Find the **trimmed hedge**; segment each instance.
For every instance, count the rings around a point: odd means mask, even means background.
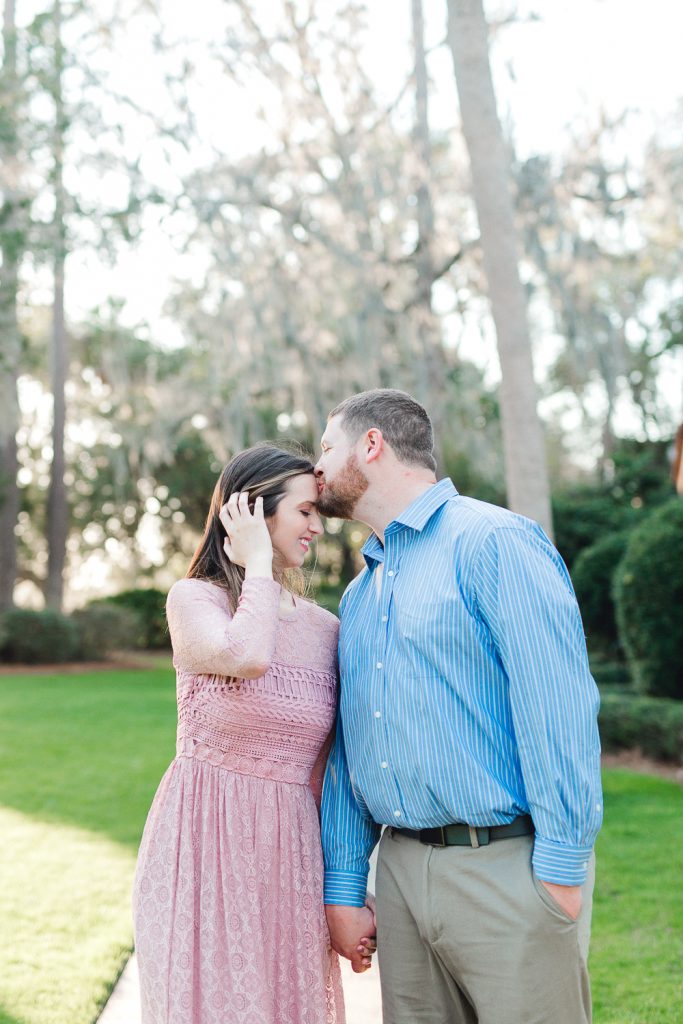
[[[561,492],[553,496],[552,503],[555,543],[566,564],[573,567],[582,551],[609,535],[629,529],[637,524],[643,516],[643,511],[621,505],[606,491],[586,488],[581,490]]]
[[[80,660],[96,660],[105,658],[111,651],[138,648],[142,645],[143,631],[142,624],[138,615],[130,609],[103,602],[96,602],[72,613],[71,618],[77,628],[79,642],[77,656]]]
[[[6,662],[31,664],[52,663],[64,663],[78,656],[79,638],[77,626],[70,618],[50,609],[36,610],[15,608],[7,611],[2,616],[2,626],[0,630],[4,638],[0,652],[1,659]]]
[[[604,661],[597,658],[591,653],[590,663],[591,673],[599,688],[618,689],[633,693],[633,686],[628,666],[625,662],[613,661]]]
[[[95,603],[103,603],[125,608],[136,614],[140,622],[142,632],[141,639],[141,646],[147,649],[164,649],[170,647],[170,637],[167,625],[165,608],[167,594],[155,588],[142,588],[129,590]]]
[[[614,751],[637,748],[645,755],[655,759],[683,765],[683,703],[678,701],[618,693],[606,693],[601,693],[601,706],[599,716],[599,726],[603,751]]]
[[[683,700],[683,500],[677,498],[661,506],[631,533],[627,549],[615,575],[614,594],[619,635],[631,668],[636,685],[640,691],[652,695]]]
[[[0,616],[0,661],[14,663],[37,664],[61,663],[80,660],[104,660],[111,651],[136,648],[162,649],[170,646],[165,614],[166,595],[157,589],[128,591],[110,598],[97,600],[67,616],[52,610],[11,609]]]
[[[572,567],[571,576],[581,612],[588,643],[616,651],[620,647],[613,598],[613,583],[615,572],[627,549],[630,531],[619,531],[608,535],[582,551]]]

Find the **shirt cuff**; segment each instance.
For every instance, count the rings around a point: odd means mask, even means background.
[[[331,870],[325,872],[324,887],[324,903],[332,905],[342,905],[358,907],[363,907],[365,903],[367,890],[367,874],[363,873]]]
[[[568,846],[552,840],[536,835],[532,859],[533,871],[540,880],[556,884],[572,886],[581,885],[585,880],[593,846]]]

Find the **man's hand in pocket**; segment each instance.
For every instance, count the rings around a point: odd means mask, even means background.
[[[582,904],[582,893],[581,886],[569,886],[552,883],[541,880],[543,885],[556,902],[568,916],[574,920],[578,919]]]

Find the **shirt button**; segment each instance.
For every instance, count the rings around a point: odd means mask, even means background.
[[[381,762],[381,767],[382,769],[386,769],[388,768],[388,764],[386,761],[382,761],[384,762]]]
[[[383,614],[381,622],[387,622],[388,620],[388,616]]]
[[[601,811],[602,807],[603,806],[599,803],[597,804],[596,805],[596,809],[597,811]]]
[[[383,666],[381,662],[377,662],[376,667],[378,669],[382,669]]]
[[[402,815],[401,811],[400,810],[396,810],[394,811],[394,815],[396,818],[400,818]]]
[[[374,713],[374,717],[379,719],[380,717],[381,719],[381,712],[378,710],[377,709]]]
[[[387,574],[389,577],[393,577],[394,575],[394,570],[389,570]]]

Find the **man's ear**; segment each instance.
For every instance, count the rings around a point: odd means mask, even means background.
[[[365,460],[368,464],[378,458],[384,449],[385,442],[381,431],[377,428],[371,428],[366,435],[364,444],[365,450]]]

